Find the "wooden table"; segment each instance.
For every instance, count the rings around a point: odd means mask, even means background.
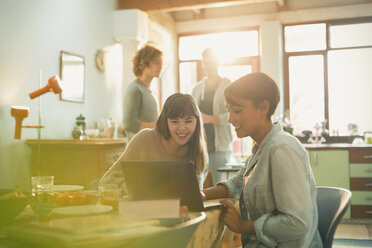
[[[137,234],[133,237],[129,236],[132,235],[128,227],[124,227],[109,228],[105,231],[96,231],[97,235],[102,235],[102,239],[109,238],[117,238],[117,241],[106,245],[109,247],[143,247],[142,244],[155,241],[160,243],[173,244],[172,246],[160,246],[163,247],[180,247],[179,245],[183,236],[187,236],[187,241],[183,247],[191,248],[195,247],[212,248],[219,248],[223,240],[226,228],[220,219],[221,209],[217,208],[200,213],[190,212],[190,221],[172,226],[156,226],[152,227],[153,223],[149,223],[148,227],[139,223],[139,228],[133,233]],[[7,232],[3,232],[3,238],[0,231],[0,248],[18,248],[23,247],[22,240],[27,243],[32,242],[49,242],[55,234],[51,234],[47,227],[34,231],[35,228],[24,227],[22,221],[20,226],[12,228],[7,227]],[[58,242],[70,244],[66,247],[75,247],[76,243],[69,243],[70,238],[68,233],[60,236]],[[91,228],[91,224],[84,224],[84,217],[75,217],[76,220],[74,226],[80,225],[83,227]],[[184,233],[179,229],[190,224],[194,220],[198,220],[198,225]],[[97,241],[89,241],[88,247],[102,247],[102,240],[98,239]],[[31,208],[28,206],[22,214],[29,217]],[[115,221],[119,221],[122,216],[118,216],[115,213],[110,215]],[[27,232],[30,235],[36,235],[40,238],[34,238],[27,237]],[[79,233],[86,233],[79,227]],[[232,199],[233,203],[237,203],[237,199]],[[56,220],[64,220],[65,218],[59,218]],[[53,221],[53,217],[47,219]],[[87,220],[87,223],[91,223],[91,220]],[[106,233],[109,231],[112,229],[112,233]],[[55,240],[53,244],[57,244],[57,240]],[[229,236],[232,242],[232,235]],[[43,239],[39,237],[44,236],[46,237]],[[75,235],[76,240],[80,240]],[[152,247],[150,245],[144,247]],[[75,219],[70,217],[69,219]],[[74,227],[73,230],[77,229]]]

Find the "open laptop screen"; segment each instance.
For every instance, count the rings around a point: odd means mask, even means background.
[[[183,161],[120,161],[121,164],[130,199],[135,200],[167,199],[172,198],[181,198],[181,205],[187,205],[190,211],[199,211],[203,210],[203,203],[200,195],[200,191],[196,173],[195,165],[193,162]]]

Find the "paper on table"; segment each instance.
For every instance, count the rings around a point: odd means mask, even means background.
[[[119,214],[127,217],[138,218],[151,218],[155,219],[160,218],[180,218],[180,199],[163,199],[161,200],[154,200],[132,201],[124,201],[119,203]]]

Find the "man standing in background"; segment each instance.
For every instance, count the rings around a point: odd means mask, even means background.
[[[199,107],[202,114],[206,136],[209,160],[206,173],[210,170],[212,174],[213,184],[215,184],[221,180],[221,173],[216,170],[227,165],[232,151],[232,136],[231,125],[227,122],[228,118],[228,113],[225,106],[224,95],[224,90],[226,86],[230,84],[229,79],[219,77],[217,70],[219,63],[212,49],[208,48],[202,52],[202,67],[206,76],[194,87],[192,94],[198,104]]]

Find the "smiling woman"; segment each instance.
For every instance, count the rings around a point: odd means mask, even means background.
[[[201,175],[207,162],[206,148],[204,136],[204,132],[201,119],[200,112],[192,96],[187,94],[176,93],[167,98],[161,113],[156,123],[156,129],[146,129],[142,130],[134,136],[121,156],[105,174],[99,183],[117,183],[122,186],[124,179],[120,165],[120,161],[194,161],[196,165],[197,174],[201,188],[202,182]]]

